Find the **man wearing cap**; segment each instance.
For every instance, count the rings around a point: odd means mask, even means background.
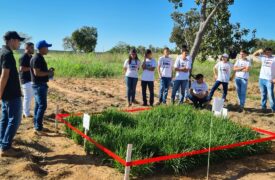
[[[47,99],[48,87],[47,82],[49,81],[49,77],[53,76],[54,69],[52,68],[48,69],[47,63],[46,62],[43,56],[47,54],[48,52],[48,47],[51,47],[52,45],[48,43],[44,40],[37,42],[36,46],[38,50],[38,51],[31,60],[30,67],[31,65],[31,73],[32,85],[34,93],[35,100],[34,117],[34,124],[35,134],[38,135],[42,135],[43,125],[43,118],[45,111],[47,107]]]
[[[24,41],[24,38],[20,37],[17,32],[13,31],[8,31],[4,36],[5,45],[2,48],[0,52],[0,66],[1,64],[0,72],[1,76],[0,77],[0,98],[2,101],[2,116],[0,120],[0,157],[7,156],[16,156],[18,152],[14,151],[16,150],[12,148],[12,142],[20,124],[22,116],[22,103],[21,96],[22,98],[19,79],[18,72],[16,66],[16,62],[12,50],[17,50],[20,46],[20,41]]]
[[[32,117],[30,113],[30,109],[31,101],[33,97],[33,92],[31,82],[30,63],[30,61],[34,52],[34,44],[30,42],[27,42],[25,45],[25,53],[21,56],[19,60],[20,70],[19,74],[22,87],[23,95],[24,96],[23,101],[23,116],[24,118],[28,118]]]
[[[227,94],[229,81],[232,80],[234,74],[230,73],[232,72],[233,64],[229,62],[229,55],[227,54],[223,54],[221,58],[221,61],[216,64],[213,69],[214,77],[216,81],[211,90],[209,95],[208,99],[211,100],[215,92],[222,83],[223,88],[223,92],[222,99],[224,99],[226,101]]]

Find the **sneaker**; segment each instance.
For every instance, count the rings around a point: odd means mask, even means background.
[[[157,106],[161,105],[161,102],[157,102],[156,104]]]
[[[32,115],[28,115],[28,116],[24,114],[21,116],[25,119],[26,118],[33,118],[33,116]]]
[[[47,134],[43,131],[44,130],[38,131],[38,130],[34,130],[34,135],[38,136],[42,136]]]
[[[263,108],[261,109],[262,113],[267,113],[268,112],[267,109]]]
[[[133,100],[133,104],[138,104],[140,103],[136,100]]]
[[[22,151],[20,149],[10,148],[11,149],[4,150],[0,150],[0,157],[17,157],[21,155],[22,155]]]
[[[147,103],[143,103],[142,107],[143,106],[148,106],[148,104]]]
[[[238,110],[239,113],[242,113],[244,110],[243,106],[242,108],[241,106]]]

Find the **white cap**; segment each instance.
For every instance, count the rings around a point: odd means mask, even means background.
[[[222,57],[229,58],[229,55],[225,53],[222,55]]]

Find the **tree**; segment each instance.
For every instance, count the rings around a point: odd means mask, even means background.
[[[198,53],[200,48],[200,46],[203,40],[203,37],[206,33],[213,17],[213,16],[218,14],[228,16],[228,14],[224,14],[224,12],[228,12],[228,6],[233,4],[235,0],[196,0],[195,2],[200,9],[198,12],[196,8],[191,10],[192,11],[186,12],[190,14],[183,14],[183,24],[185,28],[181,29],[183,30],[183,35],[179,34],[180,32],[176,33],[179,35],[184,36],[186,33],[186,40],[185,40],[191,49],[190,55],[193,60],[194,60]],[[183,5],[183,0],[168,0],[174,4],[175,9],[180,9]],[[193,29],[193,33],[192,35],[192,31],[185,31],[186,28],[189,29],[189,27]],[[193,41],[191,40],[194,39]]]
[[[71,37],[65,37],[63,40],[63,45],[64,49],[71,49],[75,51],[78,50],[78,51],[87,53],[92,52],[94,51],[97,43],[97,36],[98,38],[97,28],[85,26],[81,28],[76,30],[72,33]]]
[[[76,43],[71,39],[73,38],[66,36],[68,37],[63,38],[63,46],[64,50],[71,50],[75,52],[77,51]]]
[[[254,49],[252,50],[254,51],[258,49],[263,49],[269,47],[273,49],[274,51],[275,49],[275,40],[269,40],[265,39],[261,38],[263,39],[255,39],[255,43],[256,45]]]

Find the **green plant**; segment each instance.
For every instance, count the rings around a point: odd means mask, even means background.
[[[150,111],[140,113],[132,115],[114,110],[108,110],[99,115],[91,116],[90,132],[90,136],[98,142],[117,154],[121,157],[125,157],[127,144],[133,144],[133,151],[132,160],[142,159],[202,149],[208,147],[209,139],[209,130],[211,121],[213,121],[212,138],[211,146],[216,146],[229,144],[258,138],[259,134],[249,128],[234,123],[228,119],[224,119],[213,116],[211,112],[203,111],[198,111],[189,106],[171,106],[167,107],[157,107]],[[154,172],[158,167],[158,170],[164,170],[177,173],[184,172],[202,165],[206,165],[207,159],[206,154],[170,160],[157,163],[133,167],[131,171],[133,174],[140,175],[148,174]],[[211,152],[211,161],[220,161],[237,156],[239,157],[257,153],[262,153],[270,150],[270,143],[262,143],[258,144],[220,151]],[[124,167],[107,156],[92,144],[88,144],[87,148],[91,152],[102,157],[104,161],[112,162],[115,167],[122,171]],[[82,121],[81,117],[70,117],[67,120],[80,130],[82,126]],[[67,135],[77,140],[77,143],[81,144],[82,140],[78,139],[67,127],[66,131]]]

